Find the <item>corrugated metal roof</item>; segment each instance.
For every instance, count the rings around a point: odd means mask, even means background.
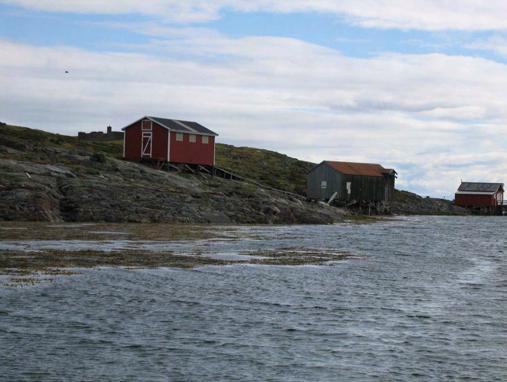
[[[501,189],[503,190],[503,183],[493,183],[471,182],[462,182],[458,190],[458,192],[485,192],[494,193]]]
[[[195,122],[178,120],[156,117],[152,117],[148,117],[148,118],[169,129],[173,131],[176,131],[188,133],[192,133],[217,136],[218,134]]]
[[[322,162],[325,163],[337,171],[343,174],[348,175],[371,176],[378,177],[382,177],[386,174],[392,173],[395,170],[387,169],[378,164],[348,162],[327,161]]]

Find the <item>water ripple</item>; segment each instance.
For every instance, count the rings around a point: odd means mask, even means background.
[[[277,250],[293,246],[351,253],[351,257],[332,266],[287,267],[250,265],[212,266],[190,270],[168,269],[133,270],[108,268],[84,270],[82,275],[35,287],[0,289],[0,381],[76,381],[91,380],[124,381],[131,380],[162,381],[405,381],[409,380],[436,381],[446,380],[507,381],[507,260],[505,256],[505,241],[497,239],[507,231],[507,219],[489,218],[416,217],[370,225],[303,226],[289,227],[227,227],[230,239],[176,243],[181,252],[203,251],[224,254]],[[2,246],[36,250],[55,242],[3,242]],[[127,241],[120,240],[106,244],[106,249],[132,245]],[[144,246],[160,248],[175,244],[145,242]],[[79,248],[83,243],[69,242],[70,248]]]

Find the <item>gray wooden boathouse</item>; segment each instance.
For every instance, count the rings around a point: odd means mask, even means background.
[[[378,164],[328,161],[324,161],[313,168],[307,175],[307,197],[310,199],[324,201],[329,203],[334,201],[340,204],[374,204],[391,201],[394,193],[396,175],[396,171],[392,169],[387,169]]]

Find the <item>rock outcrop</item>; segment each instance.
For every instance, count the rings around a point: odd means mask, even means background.
[[[181,173],[158,170],[140,164],[123,161],[106,152],[97,152],[94,146],[76,144],[72,137],[63,137],[41,132],[42,136],[35,134],[33,129],[24,131],[13,130],[17,135],[0,130],[0,220],[95,222],[153,222],[178,223],[292,224],[298,223],[317,224],[333,223],[343,219],[343,210],[307,202],[302,198],[264,188],[254,184],[223,179],[204,174]]]
[[[394,194],[394,199],[391,205],[391,213],[398,215],[467,215],[471,213],[468,210],[454,205],[451,201],[444,199],[440,199],[427,197],[423,197],[413,193],[405,191],[400,191],[396,190]]]
[[[20,127],[0,125],[0,220],[42,221],[208,223],[283,224],[321,224],[342,221],[346,211],[336,208],[308,202],[289,193],[304,194],[307,172],[313,165],[272,151],[224,145],[217,145],[217,163],[245,177],[253,179],[252,183],[227,180],[203,174],[180,173],[156,170],[146,166],[121,160],[122,141],[91,141]],[[397,215],[418,214],[448,215],[465,214],[469,211],[454,206],[449,200],[426,198],[404,191],[396,191],[391,211]],[[282,189],[291,193],[277,192],[273,188]]]

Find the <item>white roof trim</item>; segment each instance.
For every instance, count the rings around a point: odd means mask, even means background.
[[[171,129],[167,126],[160,122],[155,120],[148,116],[144,118],[147,118],[153,122],[165,128],[169,131],[171,131]]]
[[[177,124],[197,134],[200,133],[198,132],[194,129],[187,125],[177,120],[175,120],[173,119],[172,121]]]
[[[145,116],[137,120],[122,128],[121,130],[124,131],[129,127],[145,119],[148,119],[154,123],[160,126],[161,126],[169,131],[174,131],[167,126],[160,122],[155,120],[149,116]],[[207,136],[214,137],[218,136],[218,134],[211,134],[203,133],[199,132],[187,125],[177,120],[171,119],[171,121],[172,121],[189,130],[190,130],[190,133],[197,135]],[[189,134],[187,132],[175,131],[181,133],[185,133]]]
[[[458,191],[457,190],[456,195],[493,195],[497,193],[499,191],[485,192],[478,192],[468,191],[470,192],[464,191]]]
[[[149,117],[145,116],[137,120],[136,121],[129,124],[121,129],[123,131],[124,131],[129,127],[147,118],[151,120]]]

